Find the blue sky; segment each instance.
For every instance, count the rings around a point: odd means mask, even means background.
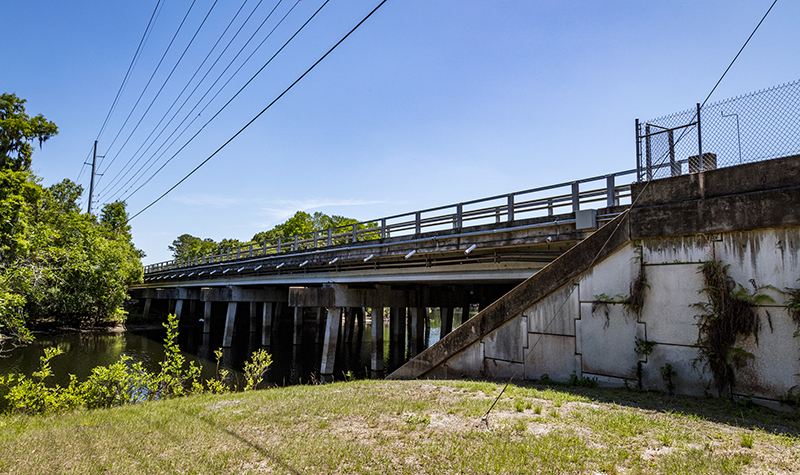
[[[171,258],[167,246],[180,234],[244,240],[285,220],[297,210],[320,211],[364,220],[632,168],[635,163],[634,122],[685,109],[704,99],[772,1],[549,1],[391,0],[258,120],[177,189],[131,222],[135,244],[146,252],[145,264]],[[183,88],[180,105],[252,9],[256,11],[198,90],[204,91],[278,1],[219,0],[168,82],[166,78],[214,1],[197,0],[149,88],[143,89],[192,2],[166,0],[99,143],[103,174],[97,186],[100,203],[126,197],[130,214],[136,213],[184,176],[250,120],[378,4],[379,0],[332,0],[241,94],[156,176],[136,192],[118,174],[153,159],[159,166],[229,99],[322,4],[323,0],[282,1],[255,39],[194,114],[187,114],[201,94],[195,93],[172,125],[188,116],[189,130],[160,160],[155,152],[172,127],[146,152],[149,136]],[[64,178],[76,180],[104,121],[157,1],[134,2],[6,0],[3,5],[4,27],[0,90],[26,98],[29,114],[43,114],[58,125],[61,133],[34,153],[34,170],[47,186]],[[712,98],[713,101],[800,79],[800,3],[780,0]],[[230,74],[293,6],[291,13],[201,115],[191,122]],[[243,3],[242,12],[215,50],[213,45]],[[196,78],[189,80],[210,50],[212,54]],[[79,182],[88,189],[88,172],[84,169]],[[132,106],[144,89],[138,108]]]

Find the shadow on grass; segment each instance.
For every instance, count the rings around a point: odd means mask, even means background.
[[[547,385],[523,381],[513,381],[512,387],[543,390],[548,389],[587,398],[596,402],[616,404],[622,406],[665,413],[672,413],[695,416],[704,420],[743,428],[763,430],[769,433],[800,437],[800,414],[795,408],[791,411],[783,412],[749,403],[744,399],[738,402],[725,398],[699,397],[677,395],[673,396],[657,391],[640,391],[635,389],[617,388],[589,388],[556,383]],[[499,381],[487,381],[504,386],[509,380]]]
[[[216,430],[227,433],[230,436],[242,443],[249,446],[257,452],[263,457],[270,460],[284,470],[290,473],[298,475],[302,473],[286,462],[281,458],[267,448],[226,427],[222,427],[209,419],[202,417],[195,417],[196,420],[200,420]]]

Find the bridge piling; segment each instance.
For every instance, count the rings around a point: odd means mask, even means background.
[[[251,335],[257,332],[257,328],[258,324],[257,319],[257,308],[258,302],[251,301],[249,307],[249,330]]]
[[[383,307],[372,307],[371,338],[371,371],[373,377],[379,377],[383,372],[384,347],[383,340],[384,331],[383,318]]]
[[[440,338],[442,338],[451,332],[453,328],[453,307],[440,307],[441,327]]]
[[[293,332],[293,344],[297,345],[301,344],[302,340],[303,322],[303,315],[304,307],[294,307]]]
[[[262,346],[271,346],[271,338],[273,322],[273,302],[263,302],[262,325],[262,336],[261,340]]]
[[[317,345],[320,341],[320,335],[324,332],[322,314],[323,316],[323,307],[317,307],[316,310],[315,328],[314,335],[314,341]]]
[[[203,330],[204,335],[210,334],[211,328],[211,317],[212,313],[211,311],[212,301],[205,301],[204,306],[203,323],[204,321]]]
[[[174,313],[178,321],[180,321],[183,307],[183,303],[184,301],[183,299],[179,299],[175,301]]]
[[[149,316],[152,300],[151,298],[146,298],[145,300],[143,312],[143,316],[146,318]]]
[[[325,382],[326,378],[331,378],[333,374],[336,351],[342,316],[342,307],[332,307],[327,309],[327,318],[320,370],[321,382]]]
[[[228,303],[225,327],[223,338],[223,348],[230,348],[232,345],[234,329],[235,317],[237,309],[237,302],[232,301]]]
[[[410,323],[409,346],[409,355],[414,356],[418,354],[423,350],[424,342],[424,320],[426,312],[426,307],[411,307],[409,317]]]

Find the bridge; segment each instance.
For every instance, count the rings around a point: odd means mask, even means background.
[[[331,376],[339,334],[352,339],[354,326],[372,319],[372,371],[379,375],[383,370],[383,333],[384,308],[389,319],[391,342],[404,355],[412,357],[423,350],[431,309],[437,308],[442,320],[441,337],[454,329],[454,316],[459,314],[462,323],[477,311],[491,303],[593,233],[599,227],[613,219],[630,205],[631,183],[638,171],[629,170],[412,212],[245,246],[183,260],[173,260],[145,266],[143,283],[130,287],[131,295],[143,304],[138,310],[146,315],[154,311],[170,312],[190,321],[202,320],[205,335],[215,330],[212,323],[224,318],[223,346],[231,346],[237,318],[249,318],[249,332],[260,333],[262,346],[270,346],[275,338],[290,339],[296,344],[301,340],[304,326],[313,321],[316,340],[322,344],[321,376]],[[276,321],[291,318],[292,333],[276,331]],[[204,307],[201,315],[197,308],[199,302]]]

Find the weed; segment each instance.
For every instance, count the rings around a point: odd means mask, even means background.
[[[676,388],[676,386],[673,381],[673,377],[677,375],[670,363],[666,363],[665,365],[660,368],[661,376],[665,383],[669,395],[673,395]]]
[[[640,357],[647,357],[652,353],[657,343],[653,341],[642,339],[637,336],[635,343],[635,353]],[[643,390],[643,372],[642,361],[637,361],[637,386],[639,390]],[[624,382],[627,388],[627,381]]]
[[[511,430],[515,432],[525,432],[527,429],[528,422],[524,419],[521,418],[514,421],[511,425]]]
[[[743,366],[753,355],[740,348],[734,346],[737,339],[754,336],[758,342],[759,321],[754,307],[772,299],[761,292],[762,288],[755,286],[753,293],[740,285],[736,288],[736,283],[727,273],[728,265],[723,266],[718,260],[704,262],[699,271],[704,275],[705,287],[700,291],[706,294],[709,301],[692,305],[705,313],[697,315],[699,332],[697,344],[699,354],[694,364],[702,363],[710,368],[720,397],[727,388],[731,395],[735,381],[735,369]]]
[[[529,409],[531,408],[532,404],[531,402],[520,399],[515,399],[514,404],[515,410],[518,412],[524,412],[524,410]]]
[[[258,385],[262,382],[263,378],[272,362],[271,355],[261,348],[252,354],[251,359],[244,364],[244,373],[246,384],[244,390],[246,391],[256,389]]]
[[[537,414],[537,415],[542,413],[542,405],[537,405],[533,407],[534,413]]]
[[[741,434],[741,446],[747,448],[752,448],[753,446],[755,437],[753,433],[751,433],[745,432]]]

